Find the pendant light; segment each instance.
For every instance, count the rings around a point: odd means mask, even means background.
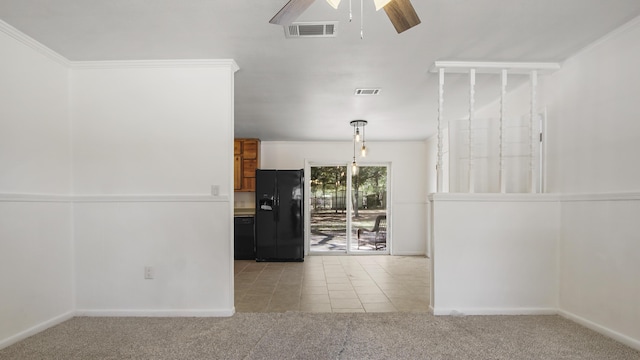
[[[364,37],[364,11],[363,0],[360,0],[360,36],[362,40]],[[378,11],[386,6],[392,0],[374,0],[375,9]],[[326,0],[334,9],[338,9],[341,0]],[[352,13],[351,0],[349,0],[349,23],[352,19]]]
[[[353,160],[351,165],[352,167],[352,174],[356,175],[358,171],[358,166],[356,160],[356,144],[362,141],[362,144],[360,148],[360,153],[362,157],[366,156],[367,149],[365,143],[366,142],[365,135],[365,126],[369,123],[365,120],[354,120],[349,123],[353,128]],[[362,137],[360,132],[360,128],[362,128]]]

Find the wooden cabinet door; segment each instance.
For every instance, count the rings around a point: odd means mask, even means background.
[[[242,186],[242,190],[251,192],[255,191],[255,180],[257,164],[257,160],[249,159],[243,159],[243,167]]]
[[[234,139],[234,191],[243,192],[255,192],[255,172],[259,164],[260,139]]]
[[[242,181],[242,190],[244,191],[251,192],[255,192],[256,185],[256,181],[255,177],[251,178],[243,178]]]
[[[258,151],[258,141],[256,140],[251,139],[249,140],[243,140],[243,147],[242,152],[244,160],[245,159],[257,159]]]
[[[243,167],[242,156],[240,155],[234,155],[234,190],[240,190],[242,187],[242,181]]]
[[[255,170],[256,172],[257,166],[257,160],[247,159],[243,157],[243,172],[242,170],[243,175],[241,176],[245,177],[254,178],[256,175]]]

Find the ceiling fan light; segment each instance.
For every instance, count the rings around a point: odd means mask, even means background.
[[[341,0],[327,0],[328,3],[335,9],[337,9]],[[379,0],[375,0],[377,1]]]
[[[376,11],[378,11],[381,9],[390,2],[392,1],[390,0],[374,0]],[[326,0],[329,1],[331,0]]]

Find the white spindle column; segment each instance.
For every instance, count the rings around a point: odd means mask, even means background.
[[[537,86],[538,74],[536,70],[532,70],[530,75],[531,95],[531,109],[529,123],[529,182],[530,186],[529,189],[531,193],[536,193],[535,184],[535,176],[534,161],[535,157],[534,144],[535,144],[534,137],[534,120],[536,119],[537,97]]]
[[[468,152],[468,193],[475,193],[475,178],[473,172],[474,167],[473,150],[474,141],[472,127],[473,118],[474,114],[475,94],[475,81],[476,69],[470,69],[469,74],[469,109],[468,132],[468,141],[469,145]]]
[[[439,92],[438,113],[437,136],[437,163],[436,167],[437,171],[437,192],[439,193],[443,191],[443,168],[442,164],[443,152],[443,131],[442,127],[443,117],[444,95],[444,68],[439,68]]]
[[[505,112],[506,97],[507,77],[507,70],[503,69],[501,72],[501,88],[500,107],[499,130],[499,187],[501,193],[506,193],[506,179],[504,165],[504,152],[505,144],[504,146],[505,118],[504,120]]]

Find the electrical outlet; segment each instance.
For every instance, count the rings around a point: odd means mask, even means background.
[[[219,194],[219,185],[212,185],[211,190],[213,196],[218,196]]]
[[[149,266],[145,266],[144,271],[144,278],[147,279],[153,279],[154,277],[154,271],[153,267]]]

